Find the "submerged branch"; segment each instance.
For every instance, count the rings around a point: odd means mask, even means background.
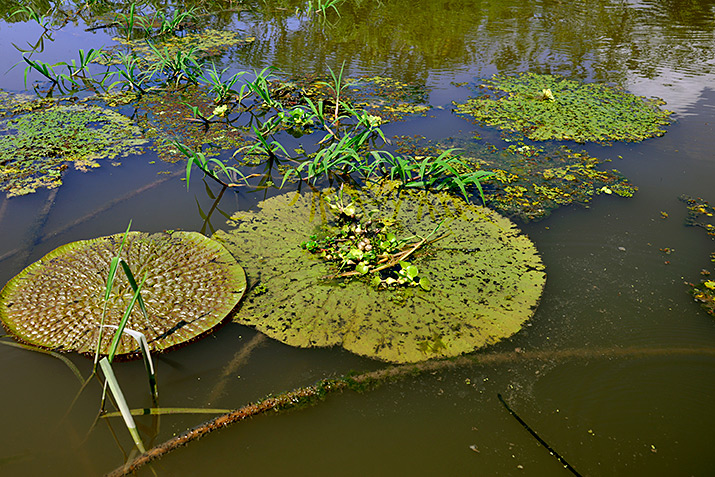
[[[427,372],[440,371],[473,365],[492,365],[513,362],[537,360],[547,361],[575,359],[620,358],[642,358],[673,355],[701,355],[715,357],[715,348],[610,348],[608,349],[582,349],[524,352],[500,352],[468,355],[449,360],[436,360],[413,364],[391,366],[380,370],[334,379],[323,379],[314,385],[299,388],[277,396],[269,397],[203,423],[183,433],[156,446],[107,474],[113,477],[128,475],[148,463],[188,443],[229,425],[269,411],[285,410],[314,403],[325,397],[329,393],[347,389],[362,390],[392,380]]]

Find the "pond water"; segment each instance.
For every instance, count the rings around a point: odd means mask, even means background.
[[[664,136],[637,143],[571,145],[609,162],[639,188],[632,198],[601,194],[586,206],[561,207],[542,220],[518,224],[541,252],[548,279],[538,310],[523,331],[479,353],[497,353],[490,364],[465,366],[408,377],[362,393],[345,391],[305,409],[260,416],[214,433],[142,468],[140,475],[195,475],[202,472],[254,475],[566,475],[568,471],[504,409],[498,395],[582,475],[714,475],[715,321],[691,297],[684,282],[700,282],[702,269],[712,270],[713,241],[699,228],[685,226],[686,205],[677,198],[683,194],[715,202],[715,1],[452,1],[344,0],[336,11],[308,15],[306,0],[248,1],[199,3],[200,25],[256,38],[251,44],[229,49],[218,61],[233,72],[275,66],[285,77],[324,76],[345,62],[346,76],[378,75],[420,85],[428,91],[429,113],[382,126],[386,135],[424,136],[429,139],[468,138],[476,131],[500,141],[492,128],[480,128],[451,112],[452,101],[463,101],[473,93],[462,82],[474,84],[496,73],[538,72],[614,84],[638,95],[662,97],[675,115]],[[218,188],[195,171],[188,188],[182,179],[186,162],[168,163],[151,151],[85,172],[65,170],[60,188],[12,198],[0,197],[0,285],[49,251],[68,242],[121,232],[131,219],[133,231],[201,230]],[[3,381],[0,473],[7,475],[98,475],[125,463],[133,443],[119,418],[93,426],[102,391],[94,381],[65,417],[80,385],[62,361],[33,351],[0,345]],[[231,322],[204,339],[156,358],[161,406],[230,409],[328,377],[379,369],[386,365],[339,349],[298,349],[264,338],[254,330]],[[63,25],[57,12],[49,39],[39,24],[11,15],[19,4],[0,0],[0,40],[4,65],[0,88],[10,92],[24,91],[24,67],[21,53],[43,37],[44,45],[30,57],[50,64],[77,58],[77,50],[115,46],[116,26],[87,31],[86,27],[111,23],[111,11],[128,11],[122,3],[96,2],[93,10]],[[158,444],[207,419],[203,414],[137,418],[146,445]],[[114,366],[131,407],[150,407],[142,362],[132,361]],[[217,207],[227,213],[250,208],[278,191],[242,187],[225,193]],[[88,376],[92,360],[71,354],[67,356]],[[217,214],[210,219],[213,228],[225,228],[225,219]],[[50,3],[34,2],[36,11],[48,11]],[[43,78],[31,71],[27,87]],[[62,6],[70,14],[84,4]],[[229,161],[234,149],[227,149],[221,157]]]

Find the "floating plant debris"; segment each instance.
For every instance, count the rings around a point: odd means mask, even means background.
[[[405,83],[389,77],[372,76],[374,77],[343,78],[343,84],[348,85],[341,92],[341,99],[351,104],[353,108],[366,110],[371,115],[381,118],[384,122],[404,120],[408,117],[417,115],[424,116],[430,110],[428,90],[424,85]],[[329,84],[324,81],[313,78],[302,78],[295,81],[296,87],[301,88],[301,94],[310,98],[315,102],[322,100],[329,104],[335,100],[335,93]]]
[[[254,37],[244,37],[233,31],[223,31],[208,29],[201,32],[191,33],[181,36],[165,36],[155,41],[156,46],[161,53],[171,57],[179,53],[185,54],[190,51],[198,58],[210,57],[224,52],[232,47],[246,45],[255,41]],[[159,60],[145,39],[129,40],[117,37],[113,39],[121,44],[110,49],[100,62],[104,64],[121,64],[119,56],[113,53],[123,48],[127,48],[143,60],[143,67]]]
[[[686,225],[703,228],[707,234],[715,239],[715,207],[709,204],[709,202],[701,198],[694,198],[683,194],[679,199],[687,204],[688,215],[685,221]]]
[[[688,214],[685,221],[686,225],[703,228],[711,238],[715,239],[715,208],[702,198],[695,198],[685,195],[678,197],[687,204]],[[715,316],[715,282],[711,279],[703,279],[699,284],[687,283],[691,288],[690,291],[694,298],[711,316]],[[711,274],[709,270],[703,269],[700,274],[707,277]],[[710,256],[711,261],[715,266],[715,252],[712,252]]]
[[[163,161],[174,162],[186,157],[173,146],[176,139],[191,149],[204,152],[207,156],[215,156],[226,150],[237,148],[244,144],[246,128],[234,126],[224,121],[215,121],[206,127],[191,121],[193,113],[187,104],[197,107],[205,117],[211,116],[217,107],[205,88],[194,86],[188,86],[180,90],[162,91],[143,96],[132,105],[140,112],[136,121],[146,132],[146,137],[154,141],[152,146]]]
[[[496,74],[490,79],[484,80],[480,86],[481,94],[463,104],[455,103],[455,112],[466,115],[481,123],[519,134],[536,141],[555,140],[570,140],[578,142],[639,141],[665,134],[663,127],[669,124],[671,112],[660,108],[664,101],[657,99],[649,99],[631,94],[613,86],[597,83],[584,83],[559,76],[530,73],[523,73],[515,75]]]
[[[141,292],[149,320],[135,307],[126,327],[145,334],[152,350],[162,351],[196,338],[215,327],[229,314],[240,299],[245,289],[245,274],[230,254],[218,243],[196,232],[148,233],[130,232],[124,244],[121,257],[127,262],[137,278],[149,272]],[[58,350],[91,353],[95,351],[103,305],[104,292],[111,260],[117,253],[124,234],[110,236],[70,243],[59,247],[25,269],[7,283],[0,293],[0,318],[7,329],[21,340],[36,346]],[[119,272],[115,277],[105,325],[117,325],[134,293],[123,273]],[[135,340],[125,336],[120,341],[118,355],[137,352]],[[106,353],[111,342],[112,332],[104,332],[101,351]]]
[[[0,121],[0,190],[6,191],[8,197],[32,193],[41,188],[54,188],[61,184],[62,171],[67,168],[67,163],[72,163],[76,169],[83,171],[100,166],[98,159],[108,160],[142,152],[141,146],[145,143],[140,130],[130,119],[114,111],[92,105],[57,105],[23,114]]]
[[[598,166],[603,162],[583,151],[577,152],[564,146],[558,147],[544,145],[538,148],[522,143],[510,145],[506,150],[500,150],[492,145],[454,140],[443,145],[424,145],[422,138],[402,138],[401,151],[416,155],[437,155],[441,150],[455,147],[463,151],[463,161],[473,163],[476,170],[490,171],[495,174],[483,183],[488,206],[505,215],[524,221],[540,220],[557,208],[573,204],[585,205],[600,194],[630,197],[637,191],[637,187],[632,184],[617,170],[601,170]]]
[[[443,221],[440,231],[444,237],[430,245],[426,254],[416,254],[411,261],[431,283],[430,292],[418,287],[378,289],[361,280],[343,280],[326,278],[334,273],[332,265],[297,245],[307,237],[320,234],[332,225],[325,197],[335,191],[311,194],[292,193],[271,198],[261,203],[258,211],[236,212],[231,223],[236,228],[213,235],[244,263],[251,289],[234,321],[255,327],[272,337],[293,346],[306,347],[339,345],[357,354],[391,362],[415,362],[431,358],[456,356],[496,342],[517,332],[537,307],[545,281],[544,267],[532,242],[518,230],[511,221],[486,208],[470,205],[446,193],[434,194],[419,190],[399,190],[396,183],[388,182],[359,190],[344,190],[361,215],[377,209],[400,236],[426,237]]]

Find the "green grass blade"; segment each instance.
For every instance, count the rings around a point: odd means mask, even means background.
[[[103,332],[104,322],[106,315],[107,308],[115,276],[119,261],[119,258],[123,249],[124,244],[131,227],[132,221],[130,220],[127,228],[121,240],[119,250],[116,256],[112,258],[111,262],[105,291],[103,308],[99,328],[97,344],[94,360],[94,368],[96,371],[96,366],[99,359]]]
[[[122,334],[130,316],[134,306],[140,295],[140,291],[148,274],[148,270],[144,275],[142,282],[138,287],[125,311],[116,331],[109,349],[109,360],[111,364],[114,357]]]
[[[234,411],[230,409],[218,409],[196,408],[142,408],[140,409],[130,409],[131,416],[154,415],[188,414],[222,414]],[[110,418],[122,416],[121,412],[109,412],[102,415],[101,418]]]
[[[143,333],[128,328],[124,328],[122,332],[132,337],[133,337],[138,344],[141,351],[143,360],[147,374],[151,394],[155,402],[158,398],[158,394],[156,374],[147,339]],[[113,325],[108,325],[107,328],[114,328],[118,330],[118,327]]]
[[[122,258],[120,263],[134,293],[136,293],[139,291],[139,287],[137,284],[129,266]],[[145,306],[144,301],[139,293],[137,300],[144,317],[148,320],[148,315]]]
[[[146,450],[138,433],[136,425],[130,411],[117,380],[113,372],[112,366],[107,357],[103,357],[99,363],[103,373],[116,402],[120,412],[130,433],[135,444],[140,452],[144,453]]]

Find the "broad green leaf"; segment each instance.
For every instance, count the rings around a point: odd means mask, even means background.
[[[325,261],[298,246],[308,237],[336,225],[328,221],[331,216],[322,194],[290,193],[263,201],[258,211],[242,211],[234,215],[235,229],[218,232],[213,236],[244,262],[249,283],[262,282],[261,294],[248,293],[234,321],[254,327],[270,336],[290,345],[299,347],[340,346],[360,355],[391,362],[415,362],[435,357],[448,357],[470,352],[516,333],[536,309],[545,281],[544,268],[533,244],[511,221],[486,208],[467,204],[451,195],[399,189],[391,184],[381,188],[374,186],[364,191],[346,190],[360,214],[378,208],[385,220],[392,220],[399,236],[426,236],[444,219],[440,232],[447,235],[409,258],[425,281],[418,287],[401,287],[397,290],[374,289],[369,278],[348,280],[338,287],[338,280],[326,280],[334,272]]]

